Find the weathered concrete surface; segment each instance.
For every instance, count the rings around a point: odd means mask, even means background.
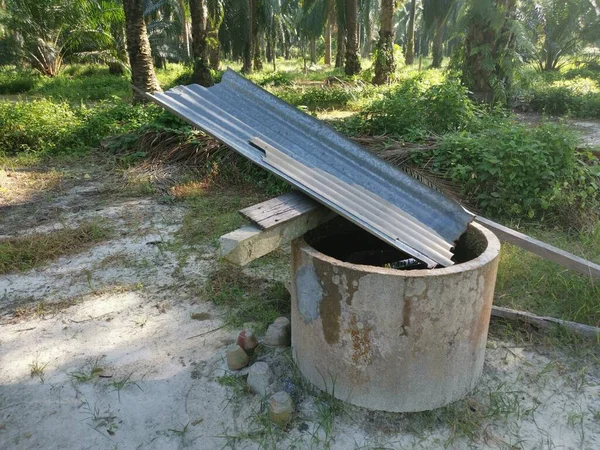
[[[350,403],[372,409],[399,412],[423,411],[440,407],[463,397],[474,388],[482,374],[487,336],[497,271],[500,243],[493,233],[474,223],[470,231],[486,249],[475,259],[443,269],[403,271],[343,262],[319,252],[300,238],[292,244],[292,343],[294,358],[301,372],[315,385]]]

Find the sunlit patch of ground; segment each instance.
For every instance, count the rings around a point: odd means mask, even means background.
[[[29,200],[32,196],[41,192],[58,190],[60,188],[63,176],[61,172],[54,170],[43,171],[33,170],[20,170],[0,169],[0,207],[13,204],[23,203]]]

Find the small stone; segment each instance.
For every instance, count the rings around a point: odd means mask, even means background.
[[[287,392],[281,391],[271,396],[269,404],[269,417],[274,423],[282,427],[288,424],[291,419],[293,411],[293,404],[291,396]]]
[[[279,317],[274,321],[274,325],[280,326],[281,327],[290,328],[291,326],[290,320],[286,317],[281,316],[283,317]]]
[[[270,386],[274,377],[273,373],[268,364],[264,362],[255,362],[250,368],[247,380],[247,384],[252,391],[261,396],[264,397],[270,392]]]
[[[290,346],[291,336],[291,330],[290,323],[289,319],[284,317],[280,317],[275,320],[275,322],[269,326],[265,335],[264,343],[268,346],[280,347],[285,346]]]
[[[253,354],[255,349],[258,345],[258,341],[256,337],[253,332],[254,331],[248,330],[242,330],[239,334],[236,343],[245,350],[246,353],[250,356]]]
[[[238,370],[246,366],[249,362],[249,357],[246,353],[243,348],[236,344],[231,347],[227,350],[227,365],[230,370]]]

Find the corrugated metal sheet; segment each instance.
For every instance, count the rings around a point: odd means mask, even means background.
[[[451,265],[453,243],[460,237],[473,217],[458,204],[395,168],[336,132],[328,126],[277,98],[231,70],[226,70],[220,83],[210,88],[193,85],[176,87],[166,92],[149,95],[151,99],[188,122],[206,132],[262,167],[278,175],[328,207],[392,245],[422,260],[430,267]]]

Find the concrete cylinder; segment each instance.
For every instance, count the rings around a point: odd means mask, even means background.
[[[314,385],[341,400],[366,408],[394,412],[413,412],[434,409],[463,398],[476,386],[482,372],[500,249],[500,243],[493,233],[478,224],[472,224],[457,246],[456,255],[461,253],[467,260],[446,268],[415,270],[400,270],[345,262],[317,250],[332,235],[339,231],[335,227],[325,232],[315,230],[292,243],[292,351],[299,370]]]

